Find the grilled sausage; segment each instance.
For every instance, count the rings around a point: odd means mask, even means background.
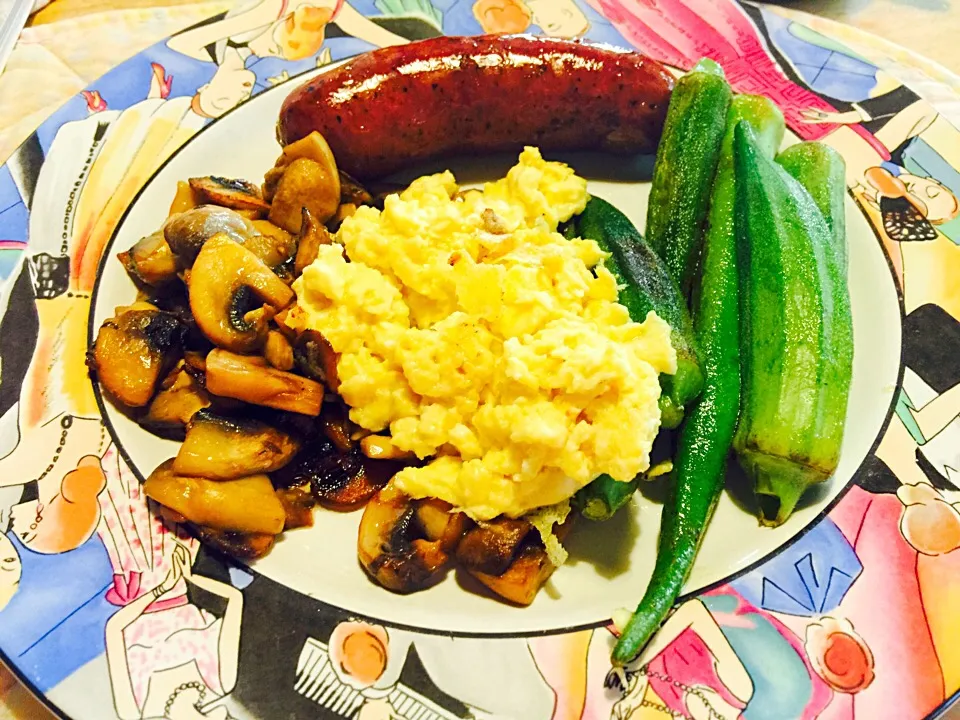
[[[284,146],[318,130],[326,138],[342,170],[362,180],[378,178],[423,161],[445,155],[519,151],[525,145],[535,145],[544,150],[597,150],[621,153],[650,153],[656,150],[673,84],[672,77],[661,64],[638,53],[603,45],[523,35],[443,37],[373,51],[319,76],[291,93],[281,108],[277,137]]]

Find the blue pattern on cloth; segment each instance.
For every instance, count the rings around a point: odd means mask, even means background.
[[[4,165],[0,167],[0,241],[9,241],[26,242],[27,236],[28,218],[29,214],[13,179],[8,166]],[[0,294],[2,294],[4,281],[11,276],[16,266],[20,251],[9,250],[4,252],[0,265]]]
[[[40,692],[46,692],[79,668],[105,651],[104,627],[107,620],[118,608],[106,602],[105,594],[113,581],[113,572],[104,544],[96,534],[75,550],[58,554],[40,554],[26,548],[14,534],[9,533],[22,564],[21,587],[0,614],[0,647]]]
[[[956,196],[960,199],[960,173],[938,152],[933,148],[921,137],[915,137],[903,151],[903,164],[907,171],[915,175],[935,179],[950,190]],[[960,218],[956,218],[937,226],[938,231],[956,244],[960,245]]]
[[[749,676],[754,690],[742,715],[743,720],[779,720],[802,717],[814,694],[814,685],[806,665],[794,647],[781,633],[765,613],[754,611],[736,612],[741,600],[730,594],[707,594],[701,598],[708,610],[718,618],[721,631]],[[738,623],[724,626],[721,618],[737,613]]]
[[[846,102],[856,102],[868,99],[877,84],[876,66],[835,48],[836,43],[807,28],[802,28],[803,38],[797,32],[798,27],[794,22],[767,10],[763,15],[764,21],[771,38],[778,49],[786,55],[797,72],[814,92]],[[814,39],[824,44],[814,44]]]
[[[895,177],[899,177],[905,170],[900,166],[895,163],[888,161],[883,161],[880,163],[880,167],[886,170]]]
[[[826,517],[794,543],[756,569],[729,584],[752,604],[761,609],[797,616],[812,617],[830,613],[837,608],[863,568],[852,546],[834,522]]]

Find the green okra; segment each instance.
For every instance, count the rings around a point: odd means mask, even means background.
[[[754,484],[762,523],[777,526],[788,519],[807,488],[831,477],[839,462],[852,370],[853,340],[844,252],[838,251],[846,239],[834,233],[811,193],[786,170],[759,151],[753,130],[741,123],[735,134],[735,161],[737,177],[737,230],[741,285],[741,359],[743,380],[741,416],[734,444],[740,464]],[[813,154],[794,162],[788,154],[787,164],[804,176]],[[819,195],[824,208],[835,207],[836,184],[830,192]],[[839,228],[837,212],[829,209],[835,231]]]
[[[678,80],[672,94],[655,162],[645,230],[648,242],[663,260],[685,297],[689,295],[697,266],[709,204],[732,93],[719,64],[705,58],[690,72]]]
[[[703,381],[694,341],[692,321],[683,297],[661,261],[629,219],[613,205],[598,197],[591,197],[585,209],[568,229],[568,235],[594,240],[611,257],[604,263],[620,286],[619,302],[626,307],[633,321],[643,322],[651,310],[671,326],[671,342],[677,354],[677,372],[673,375],[661,375],[661,425],[672,429],[680,425],[685,407],[699,395]],[[574,496],[573,502],[584,517],[593,520],[607,520],[631,499],[641,480],[640,476],[628,482],[617,481],[607,475],[601,475]]]
[[[728,457],[738,421],[741,382],[740,359],[739,281],[735,219],[736,180],[733,157],[733,130],[744,120],[757,130],[761,151],[771,158],[781,142],[784,131],[784,116],[769,99],[752,96],[736,96],[731,104],[709,211],[709,221],[698,278],[694,293],[693,322],[705,379],[703,394],[689,412],[679,432],[672,485],[663,510],[655,569],[645,594],[614,650],[613,661],[624,665],[638,655],[663,622],[680,593],[691,570],[701,542],[723,488]]]

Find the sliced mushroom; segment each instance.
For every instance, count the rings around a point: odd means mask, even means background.
[[[315,441],[319,441],[323,438],[321,427],[317,417],[309,415],[264,407],[252,407],[246,404],[243,409],[244,417],[253,417],[260,421],[277,428],[301,440],[301,446],[312,445]]]
[[[276,268],[290,261],[296,255],[298,244],[294,235],[266,220],[252,220],[253,227],[261,234],[245,240],[244,245],[260,258],[269,267]]]
[[[297,158],[284,168],[282,174],[277,182],[268,217],[272,222],[292,233],[299,230],[301,222],[301,210],[305,207],[322,223],[326,223],[335,213],[339,204],[340,196],[339,176],[335,173],[331,174],[322,164],[306,158]]]
[[[300,448],[300,440],[289,434],[258,420],[247,417],[229,417],[204,409],[196,413],[187,425],[186,437],[178,452],[173,468],[176,473],[220,480],[226,480],[275,471],[287,464]]]
[[[188,370],[184,362],[169,375],[169,381],[165,381],[159,393],[154,397],[140,423],[152,431],[165,436],[182,439],[187,425],[193,416],[199,411],[211,405],[209,396],[193,373]]]
[[[205,202],[237,210],[244,210],[265,211],[269,209],[269,204],[263,200],[259,186],[244,180],[215,176],[189,178],[189,185]]]
[[[390,437],[381,435],[370,435],[360,439],[360,446],[361,450],[366,457],[376,460],[398,460],[411,459],[415,455],[411,452],[402,450],[395,445]]]
[[[133,408],[143,407],[149,403],[161,381],[180,357],[185,329],[174,315],[153,308],[127,310],[105,321],[99,331],[92,352],[88,354],[88,363],[107,392],[123,404]]]
[[[283,174],[288,162],[282,155],[277,161],[275,167],[269,169],[264,175],[263,192],[263,196],[269,202],[273,200],[279,181]]]
[[[116,306],[114,309],[114,315],[117,317],[128,312],[135,311],[140,311],[155,312],[161,309],[156,303],[147,299],[139,292],[134,302],[129,305]]]
[[[449,553],[455,550],[463,538],[471,522],[463,512],[454,512],[450,504],[435,498],[429,498],[417,501],[416,514],[417,520],[427,540],[439,542],[442,550]]]
[[[340,170],[339,174],[341,190],[341,204],[353,204],[354,206],[369,205],[373,204],[373,196],[360,182],[344,171]]]
[[[282,176],[284,169],[297,159],[307,159],[320,165],[325,173],[336,179],[339,189],[341,175],[338,171],[333,153],[325,139],[319,132],[314,131],[310,135],[284,147],[280,156],[275,163],[275,167],[266,173],[263,191],[263,195],[267,201],[272,201],[277,188],[278,181]]]
[[[298,486],[308,483],[316,499],[323,504],[340,509],[351,508],[368,501],[379,489],[383,487],[398,468],[387,464],[366,462],[356,451],[342,453],[331,443],[325,439],[316,439],[280,471],[272,475],[275,483],[280,487]]]
[[[262,219],[266,214],[265,210],[253,209],[235,209],[234,212],[251,221]]]
[[[333,243],[333,237],[324,225],[317,220],[305,206],[301,214],[301,222],[298,245],[294,265],[294,274],[298,277],[303,273],[304,269],[316,260],[320,246]]]
[[[296,279],[294,272],[293,260],[291,260],[281,265],[273,268],[274,272],[280,280],[289,286],[292,286]]]
[[[164,224],[163,233],[166,240],[182,267],[190,268],[205,242],[217,234],[223,233],[236,242],[241,243],[259,234],[252,222],[229,209],[211,205],[202,205],[170,217]]]
[[[321,419],[321,427],[324,435],[343,453],[349,452],[354,449],[355,444],[351,436],[355,426],[350,421],[346,406],[341,402],[328,403]]]
[[[467,571],[494,593],[514,603],[524,606],[531,604],[539,591],[557,567],[552,563],[538,532],[527,531],[517,546],[515,539],[523,530],[522,526],[515,526],[514,523],[527,521],[498,518],[486,525],[487,530],[492,529],[500,536],[492,538],[490,542],[478,543],[472,548],[470,544],[471,538],[480,528],[469,531],[457,547],[457,559]],[[486,567],[472,566],[464,560],[474,560],[481,556],[477,551],[485,547],[495,549],[501,542],[504,550],[514,547],[514,553],[505,569],[500,572],[488,572],[499,569],[491,564]],[[555,536],[562,541],[573,526],[572,517],[554,529]]]
[[[332,391],[337,392],[339,385],[337,374],[337,355],[328,341],[318,331],[308,330],[300,334],[294,346],[294,358],[298,370],[308,377],[321,382],[325,382]]]
[[[491,521],[480,523],[466,534],[458,545],[456,555],[458,563],[466,569],[492,575],[499,575],[505,572],[520,552],[526,540],[540,538],[533,526],[525,520],[500,517]]]
[[[196,259],[189,278],[189,296],[191,310],[199,328],[207,338],[217,346],[238,352],[249,352],[261,346],[267,334],[267,324],[273,313],[252,309],[249,304],[253,295],[277,311],[293,301],[294,292],[250,251],[235,242],[223,232],[206,241]]]
[[[304,527],[309,527],[313,525],[313,510],[317,504],[308,484],[304,484],[277,490],[277,495],[284,507],[286,515],[284,531]]]
[[[176,259],[162,232],[158,231],[141,239],[127,251],[118,254],[118,258],[135,281],[151,287],[159,287],[176,280],[178,267]]]
[[[186,327],[186,333],[184,337],[184,351],[197,352],[205,355],[213,346],[199,328],[191,310],[189,302],[188,287],[182,282],[171,282],[153,290],[149,300],[159,309],[172,314]]]
[[[372,498],[365,508],[360,523],[358,538],[358,557],[363,567],[380,585],[394,591],[406,593],[422,589],[437,581],[450,560],[450,555],[443,547],[441,541],[428,539],[417,515],[417,503],[400,491],[392,484],[388,484]]]
[[[292,309],[296,307],[296,301],[289,306],[276,314],[273,320],[278,329],[291,343],[295,341],[298,335],[298,331],[288,324],[289,316]]]
[[[143,486],[144,493],[156,502],[173,510],[191,522],[217,530],[247,533],[263,533],[275,535],[282,532],[285,520],[285,509],[276,494],[268,476],[260,474],[233,480],[217,480],[183,475],[174,471],[174,459],[160,465],[147,479]]]
[[[518,605],[527,606],[532,603],[540,589],[544,585],[556,568],[550,561],[544,548],[536,545],[528,545],[522,549],[506,570],[498,575],[484,573],[476,570],[467,570],[480,582],[496,594]]]
[[[207,546],[227,555],[243,560],[252,560],[265,556],[271,549],[276,539],[274,535],[265,533],[243,533],[219,530],[193,524],[189,524],[190,529],[199,540]]]
[[[203,204],[198,195],[187,181],[177,181],[177,189],[169,210],[168,216],[184,212]]]
[[[281,410],[313,416],[319,415],[324,395],[324,386],[310,379],[269,367],[265,360],[238,355],[219,349],[210,352],[206,359],[206,388],[212,394]]]
[[[295,364],[294,361],[293,349],[290,343],[283,334],[276,330],[272,330],[268,332],[264,348],[264,357],[272,366],[280,370],[287,371],[292,370]]]
[[[185,369],[192,374],[195,378],[202,377],[205,372],[206,366],[206,355],[198,352],[188,351],[184,353]]]

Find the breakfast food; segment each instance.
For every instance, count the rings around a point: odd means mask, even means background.
[[[321,247],[316,259],[294,284],[298,302],[284,320],[290,329],[319,331],[337,355],[338,392],[350,408],[350,420],[372,433],[389,431],[390,443],[404,454],[434,458],[427,465],[400,470],[393,483],[413,498],[440,498],[480,522],[499,516],[519,517],[534,509],[562,502],[603,472],[626,482],[648,468],[650,448],[659,428],[658,374],[675,372],[676,362],[667,324],[653,313],[634,323],[618,300],[615,280],[602,263],[604,255],[594,241],[564,238],[555,229],[587,205],[586,182],[565,165],[544,161],[537,149],[527,148],[505,178],[463,194],[450,172],[419,178],[400,194],[388,197],[382,210],[363,206],[342,224],[335,243]],[[622,426],[634,431],[610,442]]]
[[[88,358],[104,392],[149,430],[182,440],[177,455],[153,470],[143,488],[167,517],[188,525],[201,540],[240,558],[261,557],[281,532],[312,524],[315,505],[362,510],[357,537],[357,561],[378,584],[396,592],[422,591],[456,566],[508,601],[527,606],[566,556],[563,544],[576,518],[605,521],[629,503],[642,479],[669,475],[653,579],[612,653],[615,665],[632,661],[660,625],[683,587],[722,490],[732,448],[755,486],[766,523],[784,522],[804,489],[837,469],[853,352],[842,211],[843,163],[825,147],[806,143],[773,158],[784,133],[783,115],[765,98],[732,95],[720,67],[705,61],[679,83],[663,127],[671,81],[663,69],[638,55],[584,44],[524,37],[440,38],[375,52],[334,69],[296,91],[285,102],[278,131],[285,147],[261,185],[211,175],[180,182],[164,226],[118,256],[141,293],[101,326]],[[544,159],[539,147],[651,151],[662,128],[648,217],[654,236],[649,244],[621,211],[587,192],[587,183],[568,166]],[[374,195],[360,183],[437,155],[518,149],[518,163],[502,178],[468,190],[448,171],[420,177],[405,187]]]
[[[846,282],[846,238],[834,234],[812,195],[781,166],[758,151],[754,131],[748,126],[740,126],[735,138],[737,173],[742,179],[737,192],[739,246],[746,248],[740,264],[744,318],[743,347],[743,399],[735,446],[739,460],[759,495],[762,521],[782,524],[807,488],[832,476],[839,462],[853,363],[853,335],[850,302]],[[830,186],[842,197],[845,191],[842,170]]]
[[[621,666],[637,657],[659,628],[682,590],[722,490],[731,446],[753,487],[761,524],[776,526],[786,521],[807,488],[832,476],[838,466],[853,366],[853,337],[850,299],[846,276],[847,243],[842,218],[846,178],[841,158],[825,146],[806,142],[773,159],[784,134],[783,114],[766,98],[733,97],[723,141],[716,150],[708,226],[691,239],[699,270],[693,294],[693,320],[705,376],[704,392],[680,429],[675,457],[673,485],[664,510],[656,566],[643,596],[615,645],[611,660]],[[665,136],[683,126],[688,106],[677,111],[680,122],[667,124]],[[677,147],[665,137],[660,150]],[[655,173],[653,190],[664,179]]]
[[[698,359],[690,314],[685,300],[665,265],[626,216],[615,207],[599,197],[591,197],[586,207],[567,228],[567,235],[593,240],[608,255],[604,264],[616,280],[619,290],[618,302],[625,306],[633,320],[643,320],[651,310],[671,326],[670,340],[677,356],[676,372],[660,374],[661,393],[658,402],[661,412],[661,428],[672,429],[680,426],[687,406],[700,395],[703,385],[703,376]],[[633,481],[626,483],[618,481],[608,475],[602,475],[574,495],[573,504],[584,517],[593,520],[609,519],[628,503],[644,477],[650,478],[669,469],[661,464],[655,471],[636,476]]]
[[[340,174],[322,137],[315,133],[288,147],[264,179],[274,190],[271,204],[249,182],[195,177],[182,185],[164,227],[119,256],[142,295],[102,325],[89,359],[104,388],[148,429],[182,439],[178,454],[150,474],[145,493],[222,550],[252,558],[267,551],[278,532],[312,522],[312,504],[364,508],[358,532],[358,560],[386,588],[406,593],[429,586],[454,562],[502,597],[526,605],[565,556],[561,540],[571,528],[570,496],[598,481],[624,486],[623,505],[650,464],[650,449],[660,427],[660,378],[677,370],[669,325],[651,309],[634,317],[618,300],[618,281],[603,263],[607,255],[593,239],[567,238],[557,230],[588,204],[585,179],[528,146],[505,177],[475,190],[460,188],[450,171],[421,177],[377,207],[357,182]],[[284,186],[292,202],[301,202],[301,227],[295,235],[271,221],[288,222],[288,210],[275,212]],[[336,221],[343,204],[325,209],[313,201],[345,188],[362,203]],[[331,233],[315,213],[339,228]]]
[[[697,266],[706,218],[729,107],[733,94],[721,68],[713,61],[704,59],[690,72],[679,79],[670,100],[664,131],[657,155],[645,229],[649,244],[664,261],[671,275],[685,296],[689,297]]]
[[[738,183],[734,166],[734,131],[742,123],[748,123],[757,130],[760,151],[772,158],[782,141],[785,130],[784,116],[768,98],[739,95],[732,99],[725,123],[726,129],[719,148],[706,230],[698,240],[703,244],[692,306],[695,336],[704,377],[703,394],[689,413],[677,440],[672,491],[664,506],[656,566],[638,607],[615,647],[613,657],[614,663],[629,663],[649,641],[673,606],[691,571],[696,554],[725,482],[728,460],[740,415],[741,395],[741,351],[740,282],[737,253],[736,198]]]
[[[671,326],[671,343],[677,354],[677,372],[661,376],[661,424],[667,428],[677,428],[683,418],[685,408],[701,394],[703,380],[687,301],[662,260],[625,215],[615,207],[601,198],[592,197],[583,212],[579,214],[570,229],[575,236],[593,240],[610,255],[605,263],[616,279],[620,290],[618,299],[628,310],[633,319],[639,321],[652,310]]]
[[[376,50],[323,74],[291,93],[281,108],[277,135],[284,146],[318,131],[327,139],[340,168],[362,181],[381,177],[428,159],[456,153],[481,155],[498,151],[518,152],[526,144],[546,150],[601,150],[622,153],[651,153],[657,146],[673,83],[665,67],[643,55],[609,46],[525,35],[438,38]]]

